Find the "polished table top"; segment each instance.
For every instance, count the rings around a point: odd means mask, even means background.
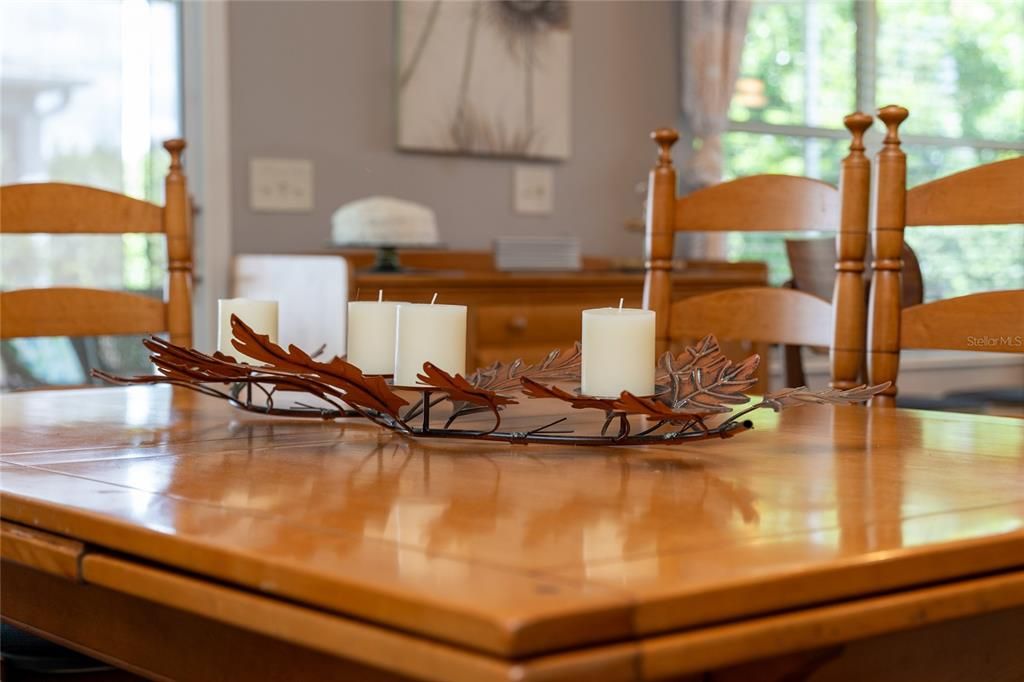
[[[755,429],[728,440],[631,449],[411,441],[359,422],[328,423],[266,418],[239,412],[216,400],[164,386],[22,393],[2,396],[1,488],[2,517],[203,576],[474,650],[509,658],[629,639],[1024,565],[1024,420],[946,413],[821,406],[755,414]],[[511,409],[534,414],[548,405],[529,401]]]

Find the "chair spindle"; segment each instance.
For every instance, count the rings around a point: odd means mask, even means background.
[[[876,163],[876,197],[875,222],[872,230],[873,272],[869,308],[869,332],[871,340],[868,365],[869,379],[872,384],[891,382],[891,386],[871,401],[874,406],[893,406],[895,402],[897,376],[899,365],[900,309],[903,231],[905,224],[906,192],[906,155],[901,149],[898,128],[910,112],[901,106],[890,105],[879,109],[878,116],[888,128],[882,150],[878,153]]]
[[[841,161],[840,178],[841,214],[839,231],[836,238],[836,273],[832,304],[833,343],[831,350],[831,387],[839,389],[848,389],[857,385],[866,347],[866,295],[863,275],[868,226],[871,163],[865,153],[863,137],[874,118],[866,113],[857,112],[844,117],[844,123],[852,137],[848,155]]]

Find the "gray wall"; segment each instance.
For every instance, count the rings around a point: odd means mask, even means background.
[[[555,165],[555,212],[548,216],[519,216],[512,211],[512,180],[515,161],[402,153],[395,150],[393,92],[394,4],[385,0],[367,2],[278,0],[271,2],[233,2],[229,4],[231,141],[233,184],[233,247],[236,252],[291,252],[323,249],[328,240],[330,215],[341,203],[372,194],[387,194],[427,204],[436,210],[442,239],[450,248],[487,249],[497,235],[575,234],[582,238],[586,253],[640,257],[643,239],[622,229],[625,218],[638,216],[641,198],[634,189],[644,180],[656,154],[646,135],[655,127],[675,123],[677,83],[674,10],[670,2],[577,2],[572,7],[573,56],[572,157]],[[287,215],[251,212],[248,205],[248,159],[254,155],[312,159],[315,165],[314,212]]]

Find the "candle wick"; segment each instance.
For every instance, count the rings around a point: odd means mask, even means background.
[[[357,290],[355,296],[355,300],[358,301],[360,297],[361,288],[357,288]]]
[[[431,300],[431,304],[432,306],[435,302],[438,296],[438,294],[439,293],[435,292]]]
[[[624,302],[624,298],[620,298],[619,305],[619,310],[622,310]]]
[[[383,298],[383,292],[381,288],[378,292],[378,302],[382,302]]]

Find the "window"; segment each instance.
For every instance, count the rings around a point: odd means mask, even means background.
[[[753,5],[724,147],[727,178],[756,173],[803,174],[837,184],[840,160],[846,153],[849,137],[841,122],[844,115],[858,109],[872,113],[879,104],[898,103],[912,112],[900,131],[908,160],[908,187],[980,164],[1024,153],[1024,8],[1018,0],[868,0],[826,2],[761,0]],[[930,300],[985,290],[1024,287],[1024,231],[1014,226],[978,228],[916,228],[907,232],[907,241],[917,253],[924,273],[926,298]],[[790,272],[780,236],[729,234],[730,258],[767,260],[775,284],[785,280]],[[869,144],[869,154],[880,146],[881,126],[876,122]]]
[[[5,0],[0,6],[0,92],[3,101],[0,176],[3,184],[55,180],[95,186],[162,203],[163,179],[168,161],[160,142],[181,135],[181,104],[179,4],[170,0]],[[0,242],[0,285],[3,289],[71,285],[130,290],[160,296],[166,267],[163,237],[139,234],[100,236],[5,235]],[[102,364],[103,355],[113,358],[126,355],[140,367],[146,367],[145,354],[136,351],[138,345],[102,339],[97,345],[64,339],[21,339],[2,343],[6,380],[14,365],[44,383],[80,383],[86,381],[85,366]]]

